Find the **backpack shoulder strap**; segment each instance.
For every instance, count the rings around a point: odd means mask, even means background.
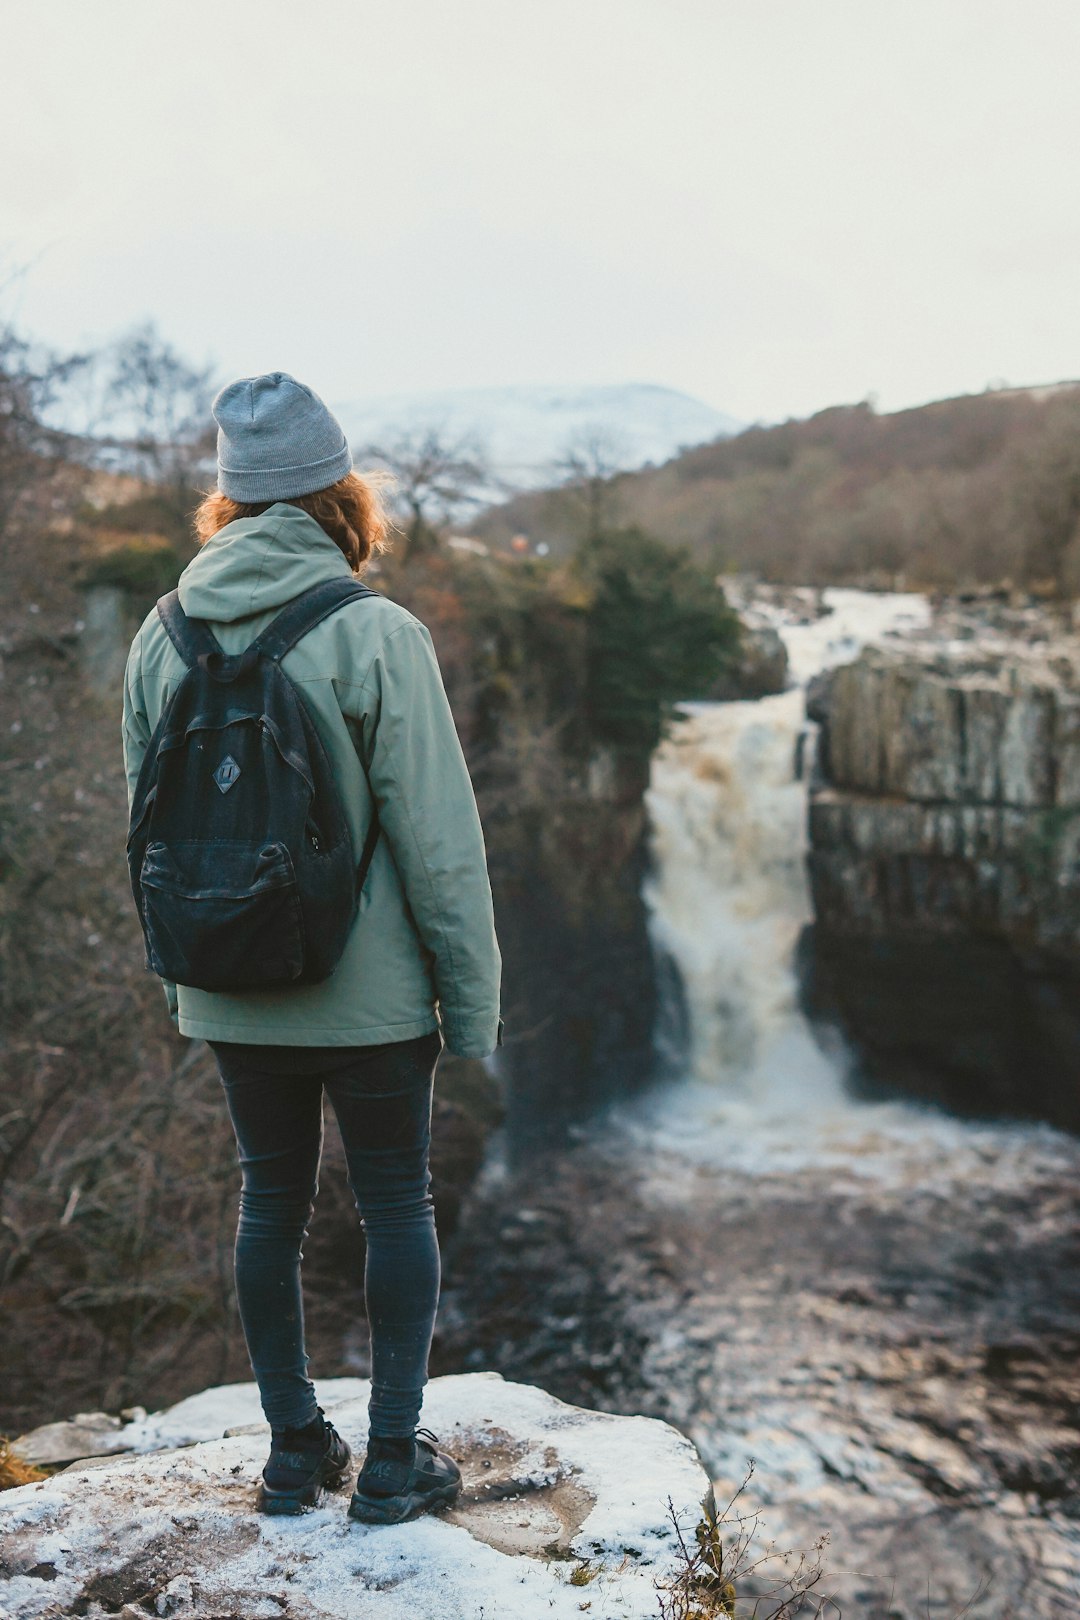
[[[376,592],[353,577],[344,576],[322,582],[293,599],[247,649],[277,662],[313,628],[351,600],[376,596]],[[373,797],[372,816],[355,876],[356,894],[361,891],[379,839],[381,830],[377,807]]]
[[[349,601],[379,594],[355,578],[342,576],[313,586],[289,603],[251,644],[261,655],[276,662],[285,656],[307,633]]]
[[[189,618],[181,606],[178,591],[174,590],[159,599],[156,605],[158,615],[175,648],[189,668],[196,666],[202,656],[214,652],[221,653],[222,649],[204,620]]]

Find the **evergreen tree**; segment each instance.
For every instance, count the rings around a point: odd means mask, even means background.
[[[710,570],[702,566],[686,548],[674,547],[636,527],[601,532],[580,549],[576,566],[591,585],[592,601],[588,616],[588,704],[593,732],[597,739],[637,754],[651,754],[677,701],[705,697],[737,654],[740,624]]]

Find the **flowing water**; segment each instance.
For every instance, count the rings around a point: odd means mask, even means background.
[[[657,960],[675,967],[659,976],[669,993],[657,1029],[663,1071],[678,1080],[647,1100],[637,1117],[697,1155],[711,1153],[718,1131],[728,1147],[735,1128],[782,1153],[785,1136],[796,1155],[806,1151],[808,1129],[817,1138],[853,1112],[843,1099],[847,1060],[841,1041],[813,1032],[799,1008],[795,947],[812,914],[807,879],[807,787],[816,735],[805,714],[805,684],[828,666],[850,659],[867,640],[881,641],[923,627],[930,616],[924,597],[825,591],[821,616],[800,622],[776,613],[776,624],[787,646],[792,686],[781,694],[743,703],[689,704],[654,758],[647,801],[651,832],[652,872],[645,891]]]

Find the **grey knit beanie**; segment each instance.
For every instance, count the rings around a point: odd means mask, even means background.
[[[329,487],[352,469],[352,457],[341,426],[317,394],[287,373],[279,371],[237,379],[224,387],[212,402],[212,413],[218,425],[218,489],[231,499],[245,504],[285,500]]]

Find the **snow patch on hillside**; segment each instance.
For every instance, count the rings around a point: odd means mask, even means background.
[[[362,459],[367,446],[391,444],[398,436],[434,428],[448,441],[471,436],[486,450],[494,476],[512,489],[538,488],[558,481],[554,467],[572,441],[585,434],[602,433],[616,467],[630,469],[668,460],[684,448],[738,432],[744,424],[685,393],[658,385],[632,384],[588,387],[501,387],[446,390],[362,398],[334,407],[355,454]]]

